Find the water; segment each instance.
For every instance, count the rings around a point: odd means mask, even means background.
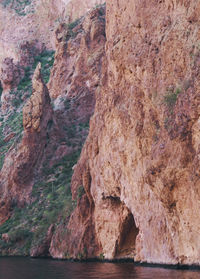
[[[132,263],[111,263],[91,262],[85,263],[60,261],[56,261],[47,259],[40,259],[18,258],[0,258],[0,279],[91,279],[133,279],[167,279],[165,278],[173,279],[200,279],[200,270],[180,270],[150,267],[136,266]]]

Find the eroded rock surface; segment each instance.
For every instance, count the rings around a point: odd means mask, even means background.
[[[106,51],[107,62],[105,62],[106,74],[102,80],[103,87],[97,98],[96,108],[90,124],[90,132],[82,153],[81,158],[75,169],[72,182],[72,191],[75,196],[80,184],[84,186],[88,199],[93,206],[90,214],[95,228],[95,236],[105,258],[132,257],[137,261],[154,263],[187,264],[200,264],[199,248],[200,234],[199,201],[200,197],[199,162],[199,48],[199,23],[200,5],[195,1],[146,1],[122,1],[109,0],[107,4],[107,19],[106,32],[107,36]],[[69,223],[75,227],[79,212],[74,212]],[[83,178],[86,170],[90,179],[85,182]]]
[[[107,3],[106,34],[106,57],[104,57],[105,27],[102,9],[96,9],[89,13],[86,18],[71,26],[61,23],[57,29],[55,43],[57,48],[54,65],[47,88],[41,80],[39,65],[33,78],[33,94],[24,109],[24,134],[16,149],[12,147],[7,154],[0,175],[0,189],[1,199],[0,224],[6,221],[15,206],[23,207],[29,199],[34,179],[43,175],[45,183],[37,185],[38,197],[32,197],[46,207],[38,218],[48,217],[48,227],[44,237],[39,243],[35,239],[30,250],[32,256],[50,255],[55,258],[92,258],[97,257],[109,259],[122,258],[130,258],[142,262],[169,264],[200,264],[200,226],[199,137],[199,90],[200,40],[199,23],[200,5],[197,1],[175,0],[154,1],[150,0],[120,1],[111,0]],[[51,190],[46,197],[56,205],[56,198],[62,190],[61,184],[55,192],[56,179],[66,180],[70,177],[72,166],[74,171],[71,186],[73,204],[69,198],[61,210],[58,206],[57,217],[48,214],[51,209],[45,202],[43,188]],[[78,151],[86,136],[86,132],[83,128],[93,112],[96,99],[96,105],[94,114],[90,121],[90,131],[77,164],[73,166],[74,161],[70,156]],[[6,231],[2,236],[3,241],[7,243],[11,237]],[[38,230],[38,219],[31,231],[31,234]],[[14,136],[10,132],[3,141],[8,141]],[[53,113],[48,92],[51,96],[54,109]],[[51,225],[51,219],[56,223],[55,227]],[[64,163],[58,161],[64,158],[66,154]],[[16,77],[12,76],[8,83]]]
[[[69,29],[65,30],[62,24],[56,32],[58,48],[55,57],[55,61],[50,80],[48,85],[52,98],[55,99],[54,103],[57,104],[60,98],[66,98],[66,100],[75,106],[70,115],[72,118],[82,120],[87,119],[92,115],[94,110],[95,100],[98,96],[101,84],[100,79],[103,73],[103,59],[105,55],[105,22],[104,18],[105,14],[105,7],[103,7],[89,12],[85,19],[78,24],[73,30],[73,32],[79,32],[74,40],[65,41],[68,35]],[[77,201],[78,205],[69,222],[67,221],[58,227],[52,239],[50,250],[51,256],[58,258],[91,258],[100,253],[101,249],[95,235],[93,216],[94,205],[88,189],[88,195],[84,194],[82,198],[78,196]],[[84,182],[88,181],[89,187],[89,172],[85,171]],[[84,187],[81,178],[78,185],[79,190]],[[76,199],[75,194],[73,199]]]

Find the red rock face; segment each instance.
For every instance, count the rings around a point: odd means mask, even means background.
[[[14,98],[11,91],[14,89],[16,89],[21,79],[24,77],[26,68],[34,63],[34,57],[40,54],[44,49],[44,44],[40,43],[36,41],[31,41],[33,42],[27,42],[23,44],[21,44],[20,49],[20,61],[16,63],[13,60],[13,58],[6,57],[1,63],[0,80],[2,89],[3,89],[1,96],[1,113],[5,114],[13,109],[12,102]]]
[[[75,196],[80,184],[84,186],[88,199],[93,205],[91,212],[91,217],[95,231],[95,237],[100,249],[106,258],[131,257],[138,261],[154,263],[187,264],[200,264],[199,249],[200,234],[199,201],[200,197],[199,166],[199,53],[198,43],[200,38],[198,29],[200,6],[196,1],[139,1],[110,0],[107,4],[107,16],[106,35],[107,33],[105,72],[102,81],[102,89],[98,96],[94,115],[90,123],[90,132],[79,162],[75,168],[72,183],[72,190]],[[77,227],[76,222],[81,214],[76,210],[70,220],[70,227]],[[85,171],[90,179],[84,180]],[[85,228],[80,227],[83,233]]]
[[[48,86],[53,100],[55,97],[55,104],[62,97],[80,104],[70,115],[74,119],[87,119],[93,113],[96,96],[98,99],[98,93],[101,85],[100,78],[103,72],[103,59],[105,54],[104,50],[105,42],[105,31],[104,8],[95,9],[89,13],[86,17],[78,26],[73,29],[73,33],[79,31],[75,39],[71,40],[63,44],[63,38],[67,38],[69,30],[65,30],[62,24],[56,32],[57,44],[57,51],[55,57],[55,61]],[[50,251],[51,256],[55,258],[91,258],[101,253],[101,246],[96,237],[93,219],[94,205],[90,192],[90,173],[88,169],[84,170],[85,162],[83,157],[81,166],[79,170],[79,176],[75,175],[77,181],[72,194],[74,199],[77,199],[77,206],[69,221],[67,219],[65,224],[59,226],[56,230],[51,242]],[[76,195],[76,189],[83,187],[83,182],[89,186],[85,194],[80,199]]]
[[[12,98],[10,92],[12,88],[16,88],[21,78],[24,74],[24,72],[22,68],[19,64],[15,64],[13,61],[13,59],[7,57],[7,58],[4,59],[1,65],[0,80],[2,89],[1,100],[1,111],[2,113],[6,113],[8,110],[9,109]]]
[[[34,172],[45,159],[42,153],[46,144],[48,122],[53,120],[55,127],[51,135],[55,141],[65,135],[64,127],[75,120],[80,123],[91,116],[96,98],[96,105],[94,114],[90,121],[90,131],[78,163],[73,167],[74,171],[71,186],[73,198],[77,203],[74,212],[55,228],[50,227],[43,246],[31,250],[32,256],[50,253],[53,258],[81,258],[104,257],[108,259],[123,258],[127,257],[142,262],[172,264],[200,264],[199,247],[200,237],[199,198],[200,200],[199,163],[200,122],[199,117],[199,79],[200,51],[199,46],[200,34],[198,28],[199,22],[200,6],[196,1],[176,0],[152,1],[110,0],[107,4],[106,35],[106,57],[104,57],[104,48],[105,38],[103,17],[97,10],[89,13],[85,21],[80,21],[77,27],[70,29],[61,24],[56,32],[57,49],[54,66],[48,88],[42,82],[38,68],[33,79],[34,92],[24,109],[23,125],[25,130],[22,141],[16,150],[12,149],[6,158],[0,174],[0,185],[1,201],[0,224],[9,217],[10,211],[15,203],[22,206],[28,199],[31,191]],[[71,147],[64,145],[56,149],[55,155],[48,164],[52,165],[63,152],[73,152]],[[48,89],[55,105],[53,116],[48,94]],[[70,109],[62,108],[63,100],[70,102]],[[52,145],[46,145],[45,154],[52,152]]]
[[[99,86],[99,82],[101,74],[101,61],[104,54],[105,36],[105,24],[104,9],[96,9],[89,13],[84,20],[80,21],[76,27],[71,30],[65,24],[61,24],[55,32],[57,49],[55,56],[55,62],[48,85],[51,97],[55,99],[59,96],[65,95],[69,98],[72,98],[85,91],[87,92],[91,91],[95,93],[95,89]],[[72,33],[75,39],[70,39]],[[83,105],[83,109],[87,109],[87,105],[84,107]]]
[[[13,63],[13,59],[7,58],[5,58],[1,66],[1,74],[0,78],[2,86],[2,87],[5,91],[10,89],[16,86],[16,85],[19,81],[21,77],[21,70],[18,66]]]
[[[106,2],[107,1],[101,0],[87,0],[83,1],[79,0],[62,0],[66,5],[65,11],[66,11],[70,19],[70,21],[72,21],[78,18],[79,18],[87,13],[90,9],[95,7],[96,6],[100,5]]]

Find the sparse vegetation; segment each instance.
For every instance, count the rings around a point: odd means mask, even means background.
[[[9,7],[14,10],[17,14],[21,16],[24,16],[28,13],[24,11],[26,10],[24,9],[28,6],[30,6],[33,1],[31,0],[3,0],[2,3],[3,6],[5,7]],[[31,10],[30,10],[29,13],[33,11]]]
[[[99,256],[100,261],[101,260],[104,260],[105,258],[104,254],[102,252]]]
[[[79,260],[83,260],[87,258],[87,253],[88,255],[87,249],[85,246],[84,248],[81,253],[80,251],[77,256],[78,261]]]
[[[167,107],[168,110],[166,112],[166,117],[164,121],[164,126],[167,131],[171,131],[173,129],[174,121],[174,108],[176,104],[178,97],[181,94],[182,90],[178,87],[174,88],[176,89],[168,89],[167,92],[164,97],[164,102]]]
[[[41,62],[42,68],[42,76],[45,83],[47,83],[49,80],[50,72],[51,68],[53,65],[54,61],[54,57],[55,51],[44,50],[41,54],[35,57],[34,60],[33,69],[35,69],[38,63]]]
[[[83,186],[82,185],[78,187],[77,194],[77,198],[79,199],[85,194],[85,190]]]
[[[23,77],[18,85],[17,91],[18,90],[19,91],[30,91],[32,88],[31,77],[33,73],[33,69],[31,67],[28,67],[24,68],[24,77]]]
[[[68,24],[68,29],[71,30],[73,29],[80,23],[81,19],[78,19]]]
[[[26,208],[15,208],[13,216],[0,227],[0,240],[3,233],[8,233],[9,239],[7,243],[1,239],[0,244],[0,254],[4,252],[6,254],[7,249],[11,249],[15,246],[16,251],[14,253],[22,255],[28,255],[31,247],[39,245],[44,241],[48,229],[51,224],[57,224],[61,222],[60,217],[61,219],[64,214],[65,218],[69,217],[76,205],[76,202],[72,201],[71,195],[70,184],[72,173],[72,166],[76,163],[80,153],[80,149],[78,151],[62,158],[62,159],[51,168],[47,169],[47,165],[43,165],[44,171],[43,177],[35,183],[32,193],[32,201]],[[23,244],[19,240],[23,240]],[[12,245],[14,241],[15,245]]]
[[[169,110],[173,110],[174,106],[175,106],[178,96],[181,92],[181,89],[180,88],[176,88],[175,90],[168,89],[168,90],[164,97],[164,102],[167,106]]]
[[[105,6],[106,4],[106,2],[102,3],[104,4],[98,4],[94,7],[96,8],[100,8]]]
[[[22,115],[22,111],[20,112],[13,111],[15,112],[12,113],[3,121],[1,126],[0,127],[0,169],[2,168],[4,160],[6,154],[12,146],[20,140],[22,136],[23,126],[22,120],[23,116]],[[13,135],[10,140],[5,140],[8,135],[12,133]]]
[[[67,42],[70,38],[74,38],[76,37],[78,33],[82,31],[82,30],[80,27],[78,30],[74,31],[74,28],[80,24],[82,19],[82,17],[78,19],[66,25],[66,27],[67,33],[65,39]]]
[[[9,254],[16,255],[29,255],[30,249],[44,243],[50,225],[54,224],[55,228],[59,224],[66,224],[72,212],[77,204],[77,200],[72,201],[72,198],[70,186],[73,169],[72,168],[77,162],[83,142],[88,132],[89,126],[89,121],[82,122],[73,118],[73,114],[69,120],[70,124],[60,128],[63,133],[62,139],[58,137],[58,142],[57,142],[49,136],[47,140],[48,144],[46,148],[50,145],[52,149],[56,152],[60,142],[68,148],[66,154],[61,158],[53,158],[54,154],[48,154],[39,170],[36,170],[34,185],[32,191],[30,203],[23,208],[19,208],[15,203],[11,217],[4,224],[0,226],[0,255],[5,255]],[[25,102],[32,92],[32,84],[31,79],[38,62],[41,62],[42,68],[42,75],[45,83],[49,81],[50,70],[54,62],[54,51],[49,51],[45,50],[39,55],[34,58],[34,63],[28,67],[24,68],[24,76],[19,83],[16,89],[11,92],[11,102],[13,107],[6,115],[2,115],[0,130],[0,167],[2,167],[6,153],[18,143],[23,135],[22,114],[22,109]],[[80,31],[73,31],[76,26],[80,23],[80,19],[68,25],[69,34],[72,38]],[[65,108],[65,113],[73,112],[72,104],[74,100],[63,100]],[[83,186],[80,185],[77,196],[80,199],[85,192]],[[84,249],[80,255],[80,259],[86,257],[87,251]],[[1,237],[3,234],[7,234],[7,239]],[[12,1],[8,1],[8,5],[12,3]],[[9,139],[10,134],[14,135]],[[50,126],[47,131],[51,130]]]
[[[1,120],[0,133],[0,169],[2,168],[5,156],[7,152],[14,143],[20,140],[22,136],[23,128],[22,120],[23,118],[22,113],[22,109],[25,102],[30,96],[32,92],[32,76],[36,67],[39,61],[42,65],[42,71],[44,82],[48,82],[51,68],[54,62],[54,51],[44,50],[41,54],[35,57],[33,65],[28,67],[24,68],[24,72],[25,72],[24,76],[19,83],[17,89],[11,91],[10,93],[12,97],[11,102],[13,109],[9,111],[7,115],[2,116]],[[11,132],[14,136],[10,140],[6,141],[4,140]],[[0,86],[0,94],[2,90]]]
[[[153,123],[155,132],[153,136],[153,141],[158,142],[160,133],[160,125],[158,120],[155,120]]]
[[[97,8],[99,9],[99,15],[102,16],[105,14],[104,10],[106,3],[102,3],[104,4],[98,4],[94,7]]]
[[[0,84],[0,96],[1,96],[3,89],[1,85],[1,82]]]

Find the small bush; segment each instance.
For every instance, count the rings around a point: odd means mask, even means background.
[[[80,19],[78,19],[68,24],[68,29],[72,30],[74,28],[80,23]]]
[[[104,260],[105,258],[104,254],[102,252],[99,256],[100,261],[101,260]]]
[[[71,105],[71,100],[70,99],[66,99],[64,102],[65,109],[68,110],[70,109]]]
[[[2,95],[3,89],[1,85],[1,82],[0,84],[0,97]]]
[[[35,69],[38,63],[41,62],[42,70],[42,76],[45,83],[47,83],[49,80],[51,67],[53,66],[54,61],[54,57],[55,51],[44,50],[42,53],[34,58],[34,63],[33,68]]]
[[[79,199],[85,194],[85,190],[83,186],[82,185],[80,186],[79,187],[77,191],[77,198]]]
[[[175,91],[171,90],[168,90],[165,96],[164,97],[164,102],[168,107],[171,111],[173,109],[176,103],[178,96],[181,92],[181,89],[180,88],[176,88],[176,90]]]
[[[72,30],[77,26],[79,25],[77,24],[80,24],[82,18],[80,18],[72,22],[67,25],[67,29],[68,31],[66,36],[65,38],[67,42],[70,38],[75,38],[80,31],[81,33],[81,27],[78,31],[77,29],[76,32]]]
[[[3,6],[5,7],[9,7],[15,11],[19,16],[24,16],[26,15],[25,10],[25,8],[31,4],[32,2],[32,0],[3,0],[2,3]]]
[[[9,232],[8,234],[10,242],[14,242],[22,240],[26,240],[25,239],[32,236],[32,234],[29,230],[21,228],[20,229]]]
[[[23,90],[23,91],[32,89],[32,84],[31,77],[33,73],[33,71],[30,67],[26,67],[25,69],[24,67],[24,77],[23,77],[18,85],[18,86],[17,90],[19,91]]]

